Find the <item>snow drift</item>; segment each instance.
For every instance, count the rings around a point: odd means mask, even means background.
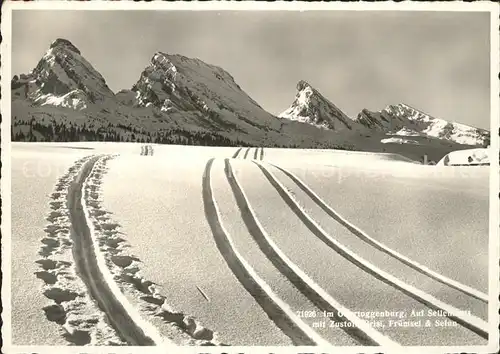
[[[490,153],[489,149],[483,148],[478,148],[476,149],[470,149],[452,152],[448,154],[436,164],[442,166],[465,165],[490,165]]]

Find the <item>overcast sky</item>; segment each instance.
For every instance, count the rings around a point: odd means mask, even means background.
[[[369,12],[365,11],[265,12],[254,11],[226,12],[202,11],[64,11],[17,10],[13,12],[12,57],[12,75],[26,73],[34,68],[53,40],[59,37],[69,39],[104,77],[113,91],[132,87],[156,51],[195,57],[223,68],[228,71],[245,91],[271,113],[279,114],[289,106],[295,97],[297,81],[304,79],[351,117],[356,116],[361,109],[380,110],[389,104],[406,103],[437,117],[489,129],[490,92],[489,13],[429,12]]]

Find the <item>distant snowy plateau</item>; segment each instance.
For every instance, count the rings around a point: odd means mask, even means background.
[[[302,79],[297,85],[297,94],[290,107],[277,117],[269,113],[241,89],[230,74],[221,68],[193,58],[156,52],[131,89],[125,89],[115,93],[108,87],[104,78],[83,56],[81,52],[68,40],[56,39],[31,73],[14,76],[11,83],[12,93],[12,141],[113,141],[224,146],[252,146],[308,148],[333,148],[379,152],[398,153],[413,159],[421,159],[424,154],[437,161],[451,151],[475,147],[489,146],[490,133],[486,130],[435,118],[405,104],[389,105],[378,113],[364,109],[354,118],[350,118],[312,86]]]

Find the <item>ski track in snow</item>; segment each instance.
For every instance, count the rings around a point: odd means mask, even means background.
[[[103,209],[102,192],[103,176],[108,168],[106,163],[117,155],[92,155],[80,159],[57,181],[49,202],[51,210],[46,218],[48,222],[36,262],[41,268],[35,275],[44,282],[43,294],[54,303],[43,308],[47,319],[61,325],[65,339],[72,345],[158,345],[170,342],[161,336],[155,327],[142,318],[159,318],[176,330],[183,344],[207,346],[226,345],[217,340],[217,333],[204,327],[193,317],[173,310],[157,285],[144,277],[141,272],[141,260],[133,254],[118,223],[113,220],[112,213]],[[238,280],[255,299],[270,318],[297,345],[328,345],[329,343],[291,311],[289,305],[282,301],[239,253],[222,223],[210,183],[210,173],[214,158],[207,163],[203,177],[203,200],[207,220],[212,230],[217,247]],[[321,310],[333,313],[340,311],[345,315],[342,319],[331,317],[333,321],[349,321],[356,326],[344,330],[363,345],[381,345],[385,347],[397,347],[398,343],[372,328],[330,296],[282,252],[265,231],[256,216],[244,191],[231,166],[230,159],[225,158],[225,174],[240,210],[241,216],[254,240],[265,255],[287,279]],[[487,322],[473,315],[460,313],[457,309],[383,271],[334,239],[309,215],[293,193],[263,164],[264,149],[247,147],[244,155],[240,146],[232,157],[253,160],[271,185],[275,188],[287,205],[311,231],[334,251],[376,278],[388,284],[432,309],[448,311],[449,318],[484,338],[488,338]],[[378,242],[339,215],[303,182],[290,172],[274,164],[268,164],[284,173],[332,218],[375,249],[388,254],[426,275],[471,296],[487,302],[486,295],[426,268]],[[142,145],[140,156],[153,156],[153,145]],[[200,288],[198,292],[209,300]],[[130,304],[128,298],[137,300]]]
[[[234,159],[238,158],[245,159],[252,159],[251,156],[251,149],[255,149],[253,153],[253,160],[260,160],[262,161],[264,157],[264,149],[261,147],[251,147],[247,148],[244,154],[240,154],[243,148],[240,147],[235,153],[232,157]]]
[[[238,149],[232,157],[233,158],[237,158],[242,149],[241,147],[239,148]]]
[[[106,162],[115,155],[88,156],[79,160],[59,179],[51,196],[50,206],[51,210],[46,219],[50,222],[45,229],[47,236],[41,240],[42,245],[39,251],[40,258],[35,261],[42,268],[35,275],[44,282],[42,293],[54,303],[43,308],[47,319],[62,326],[64,338],[73,345],[149,345],[168,343],[150,324],[142,320],[140,312],[147,315],[160,317],[167,324],[178,329],[180,335],[185,343],[204,346],[226,345],[218,341],[214,332],[202,326],[192,317],[172,310],[154,284],[143,277],[140,272],[140,260],[128,252],[129,246],[119,230],[120,225],[112,221],[111,214],[103,209],[100,196],[103,174],[107,171]],[[139,311],[129,304],[123,293],[129,294],[140,300]],[[152,155],[152,146],[141,147],[141,155]]]
[[[465,313],[425,292],[404,282],[363,259],[353,251],[339,243],[322,229],[307,213],[304,208],[300,205],[293,192],[281,184],[277,178],[261,163],[256,161],[258,148],[255,150],[253,163],[258,166],[272,186],[276,189],[290,209],[295,212],[305,225],[318,237],[335,251],[374,277],[388,284],[430,308],[447,312],[447,317],[464,327],[482,337],[488,339],[487,323],[477,316]],[[267,234],[260,224],[236,176],[233,172],[229,159],[225,159],[225,172],[243,219],[250,233],[262,251],[273,263],[278,270],[284,275],[305,295],[322,310],[335,313],[339,310],[345,315],[351,312],[338,303],[289,259],[278,247]],[[322,199],[279,166],[271,165],[282,171],[303,189],[307,188],[306,193],[325,210],[326,207],[330,216],[353,233],[378,250],[386,253],[426,275],[452,288],[462,291],[468,295],[484,301],[486,295],[446,277],[410,260],[371,238],[352,224],[334,212]],[[356,325],[354,330],[351,328],[346,331],[360,342],[369,345],[397,346],[397,343],[370,327],[365,325],[358,317],[351,313],[347,318]],[[230,252],[237,253],[219,220],[217,225],[212,226],[215,238],[219,234],[224,234],[226,246],[232,249],[228,251],[225,247],[217,246],[237,276],[239,271],[235,265],[229,263],[234,262],[234,256],[230,256]],[[248,282],[261,280],[255,272],[246,272],[244,278],[253,277],[244,281]],[[213,158],[207,165],[204,177],[204,184],[210,170]],[[240,280],[247,290],[251,292],[256,290]],[[267,312],[271,319],[275,322],[276,313]],[[211,199],[216,213],[217,208],[215,200]],[[243,158],[246,159],[250,149],[247,149]],[[207,219],[216,218],[207,214]],[[238,155],[240,149],[233,157]],[[265,306],[261,305],[265,311]]]
[[[286,175],[332,218],[346,228],[352,233],[370,245],[390,255],[403,263],[420,272],[442,283],[484,302],[488,303],[488,295],[468,286],[440,274],[415,261],[414,261],[392,249],[368,235],[367,233],[360,229],[338,213],[300,179],[289,171],[274,164],[269,164],[282,172]]]
[[[177,328],[183,340],[190,345],[206,346],[225,345],[218,341],[216,333],[198,323],[193,317],[173,310],[168,304],[165,297],[160,292],[158,286],[144,277],[140,271],[141,260],[131,253],[129,244],[123,237],[123,233],[119,231],[120,225],[112,220],[112,214],[102,208],[101,194],[102,177],[107,171],[107,162],[112,156],[108,156],[97,162],[85,184],[85,199],[90,219],[93,225],[95,236],[99,250],[104,257],[105,263],[111,274],[114,281],[123,293],[129,294],[134,298],[139,300],[139,311],[147,316],[160,317],[166,324]],[[152,155],[152,147],[145,146],[144,155]]]
[[[310,230],[315,235],[336,252],[365,271],[425,305],[434,310],[441,310],[448,313],[447,317],[484,338],[488,339],[488,323],[475,315],[465,313],[454,307],[437,299],[433,296],[404,282],[379,268],[359,256],[354,252],[337,241],[319,226],[317,222],[310,217],[304,209],[297,201],[292,193],[285,187],[281,183],[274,175],[261,164],[253,162],[259,167],[273,187],[276,189],[285,202]]]
[[[66,174],[61,177],[56,184],[49,203],[51,210],[46,219],[50,223],[45,227],[46,237],[41,240],[43,245],[39,252],[40,258],[36,260],[42,270],[36,272],[36,276],[44,281],[43,290],[44,295],[54,303],[43,308],[47,319],[61,325],[63,329],[63,337],[72,345],[127,345],[115,333],[114,329],[110,326],[104,313],[99,310],[86,291],[86,286],[78,275],[72,254],[71,225],[70,215],[67,204],[68,189],[71,184],[78,174],[81,167],[92,157],[88,156],[76,161]]]
[[[83,165],[74,182],[69,186],[68,204],[71,220],[73,247],[73,254],[80,277],[85,282],[88,292],[106,314],[108,319],[120,337],[130,345],[158,345],[163,343],[163,339],[153,327],[144,321],[123,295],[112,278],[110,272],[105,263],[96,241],[95,230],[89,219],[88,205],[99,209],[97,193],[88,191],[87,186],[90,179],[99,179],[102,175],[101,164],[113,155],[100,156],[94,156]]]
[[[328,343],[303,321],[276,295],[265,281],[259,277],[249,263],[242,256],[238,251],[235,246],[231,236],[225,229],[222,223],[217,204],[212,191],[210,174],[214,158],[211,158],[207,163],[203,177],[203,198],[206,216],[208,222],[211,228],[217,247],[221,253],[227,264],[239,281],[254,298],[270,318],[292,341],[296,345],[328,345]]]
[[[225,171],[245,223],[252,236],[261,249],[281,273],[286,277],[313,303],[321,310],[337,314],[339,312],[343,313],[344,319],[337,316],[332,317],[332,320],[340,322],[347,321],[355,326],[345,328],[346,332],[365,345],[382,345],[386,347],[397,347],[398,344],[375,330],[336,301],[323,289],[310,278],[279,249],[277,245],[273,242],[260,223],[255,214],[235,174],[234,174],[228,159],[225,159]]]
[[[143,156],[152,156],[154,152],[152,145],[141,145],[141,151],[140,155]]]

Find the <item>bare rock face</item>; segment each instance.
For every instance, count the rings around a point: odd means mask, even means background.
[[[158,52],[153,55],[149,65],[145,68],[136,84],[132,87],[132,91],[136,92],[137,105],[145,107],[154,107],[162,112],[170,114],[193,114],[209,124],[217,124],[220,129],[232,127],[246,131],[253,128],[275,130],[279,129],[280,124],[278,119],[264,110],[248,95],[244,92],[229,73],[219,67],[208,64],[196,58],[190,58],[180,55]]]
[[[60,38],[59,38],[52,42],[50,49],[51,49],[59,47],[64,47],[68,50],[72,51],[80,55],[82,53],[68,40]]]

